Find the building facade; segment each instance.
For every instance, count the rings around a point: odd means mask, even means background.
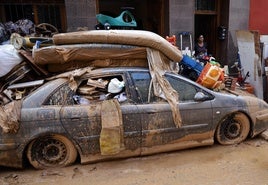
[[[237,53],[237,47],[235,35],[235,30],[247,30],[249,27],[249,14],[250,0],[112,0],[46,0],[2,0],[0,3],[0,22],[13,21],[24,18],[28,18],[37,24],[45,22],[54,25],[62,32],[76,31],[79,28],[95,29],[97,23],[96,14],[100,13],[116,17],[125,9],[130,9],[138,24],[138,29],[153,31],[164,37],[173,35],[177,35],[177,45],[180,46],[181,41],[178,36],[182,32],[189,32],[192,36],[192,40],[195,41],[195,37],[199,34],[203,34],[208,44],[209,54],[213,55],[222,65],[233,63],[236,59]],[[226,32],[226,36],[223,38],[219,35],[223,28]],[[183,38],[182,43],[183,46],[188,46],[189,42]]]

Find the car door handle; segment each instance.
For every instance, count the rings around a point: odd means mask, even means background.
[[[70,119],[73,121],[79,121],[81,119],[78,117],[74,117]]]

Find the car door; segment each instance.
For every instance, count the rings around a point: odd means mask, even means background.
[[[131,75],[137,90],[140,96],[143,101],[139,104],[137,106],[141,115],[142,125],[142,154],[148,154],[171,150],[177,149],[183,147],[188,140],[198,139],[201,138],[206,139],[211,136],[202,133],[208,133],[212,121],[211,114],[211,101],[197,102],[193,100],[194,96],[193,96],[199,89],[190,83],[186,83],[180,79],[173,76],[166,76],[167,79],[174,88],[179,94],[184,93],[188,93],[188,95],[180,96],[179,108],[182,119],[182,127],[177,128],[173,120],[171,107],[166,101],[156,97],[153,95],[151,85],[150,87],[151,78],[149,72],[145,73],[134,72]],[[192,143],[192,145],[196,145],[196,143]],[[179,86],[181,88],[175,88]],[[181,145],[177,144],[181,142]]]
[[[213,117],[212,102],[214,97],[202,88],[201,88],[194,83],[191,83],[190,81],[176,75],[166,74],[165,76],[173,88],[178,92],[179,96],[179,107],[182,119],[182,127],[187,130],[187,135],[198,134],[201,136],[203,132],[206,138],[206,133],[210,131],[213,121]],[[203,101],[196,101],[195,96],[197,92],[202,92],[207,98]]]
[[[61,114],[61,119],[64,126],[69,135],[73,137],[75,141],[79,144],[84,154],[99,154],[101,151],[100,139],[103,125],[102,120],[102,116],[105,115],[102,111],[102,104],[104,100],[90,100],[88,104],[78,104],[66,105],[62,107]],[[125,86],[124,91],[125,89],[126,100],[121,103],[119,99],[120,112],[122,113],[123,133],[123,147],[122,147],[124,151],[131,151],[125,155],[140,155],[141,137],[141,124],[139,116],[137,113],[137,108],[131,94],[132,91],[129,88],[129,84],[126,77],[122,74],[118,75],[107,75],[103,76],[99,75],[91,79],[96,80],[100,79],[105,80],[110,80],[114,78],[121,78],[124,82]],[[83,97],[80,93],[79,98]],[[118,155],[122,155],[119,152]]]

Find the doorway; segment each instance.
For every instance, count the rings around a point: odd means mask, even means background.
[[[205,41],[207,44],[208,54],[211,54],[212,56],[216,56],[216,31],[217,33],[216,26],[217,28],[216,19],[216,15],[200,14],[196,14],[195,17],[195,37],[196,38],[200,35],[201,33],[204,37]],[[196,40],[195,38],[195,42],[196,42]]]
[[[198,34],[204,34],[206,43],[208,44],[208,53],[215,57],[218,62],[222,65],[226,65],[228,62],[227,57],[228,53],[227,49],[228,39],[228,33],[226,30],[226,37],[224,38],[219,37],[220,35],[218,32],[220,27],[224,27],[228,30],[227,26],[229,21],[229,0],[195,0],[195,37],[198,37]]]
[[[97,0],[97,13],[99,13],[115,17],[119,16],[122,11],[126,9],[128,9],[133,15],[137,23],[137,27],[134,29],[151,31],[158,34],[162,36],[166,36],[169,32],[168,27],[169,29],[168,14],[168,8],[169,4],[168,1],[162,0],[127,0],[112,0],[114,1],[106,0]]]

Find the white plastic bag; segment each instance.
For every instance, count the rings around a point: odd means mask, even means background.
[[[5,75],[9,72],[17,65],[22,62],[23,59],[13,45],[9,44],[5,44],[7,45],[0,45],[0,77],[1,77]]]
[[[123,80],[122,82],[117,79],[118,78],[113,78],[108,85],[108,92],[111,93],[119,93],[123,88],[125,85]]]

